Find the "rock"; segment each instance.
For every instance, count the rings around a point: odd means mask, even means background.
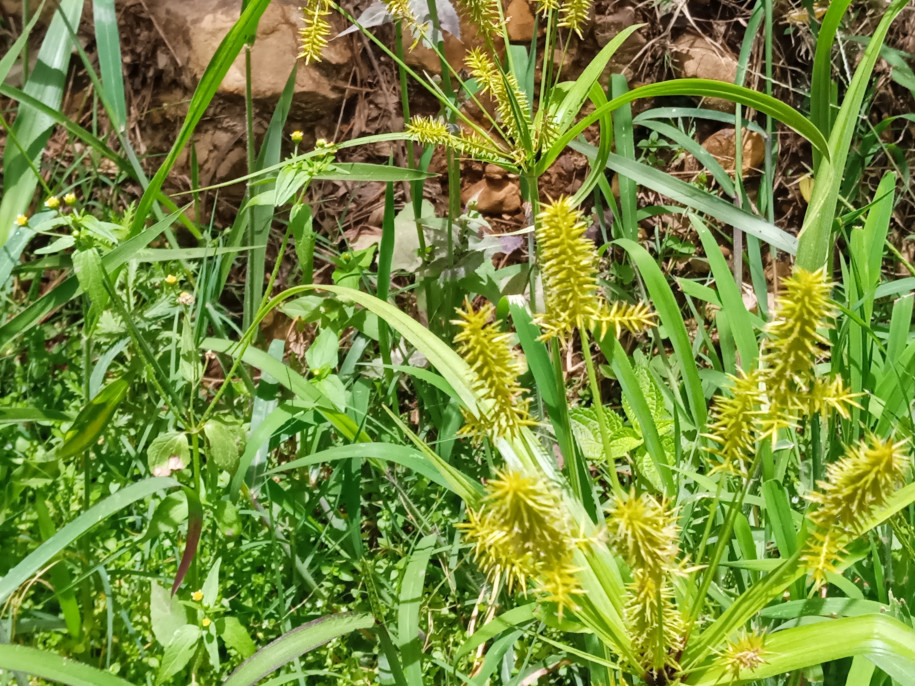
[[[626,7],[612,14],[594,13],[591,28],[591,32],[599,48],[602,48],[624,29],[639,22],[633,7]],[[618,73],[624,70],[646,44],[646,40],[640,32],[636,32],[626,40],[613,56],[608,64],[607,73]]]
[[[736,128],[724,128],[712,134],[702,142],[702,146],[713,155],[726,171],[733,173],[735,169],[736,159]],[[742,169],[744,177],[752,169],[759,169],[765,160],[765,143],[763,138],[760,134],[743,129],[742,134]]]
[[[530,5],[527,0],[511,0],[508,5],[505,11],[509,40],[513,42],[530,42],[534,34],[535,17]]]
[[[738,62],[736,57],[727,50],[713,43],[706,38],[694,33],[688,32],[677,38],[672,47],[672,53],[675,65],[683,78],[701,78],[734,83],[736,78]],[[709,107],[723,111],[734,111],[734,104],[729,101],[710,97],[706,102]]]
[[[252,68],[252,94],[255,99],[276,99],[281,94],[291,70],[298,64],[295,90],[299,101],[316,114],[330,111],[344,97],[344,86],[334,76],[342,65],[348,64],[353,58],[350,41],[342,39],[330,42],[323,52],[323,62],[306,66],[298,59],[298,32],[302,26],[301,12],[293,2],[280,0],[270,4],[260,21],[251,56]],[[150,12],[174,55],[195,82],[199,80],[220,43],[239,17],[241,3],[231,0],[199,0],[195,2],[180,0],[163,0],[149,3]],[[245,95],[245,60],[244,49],[228,72],[220,88],[220,93],[241,96]]]
[[[466,204],[475,200],[477,209],[483,214],[490,215],[512,214],[520,209],[521,203],[520,185],[517,180],[510,179],[506,176],[500,177],[486,177],[463,190],[461,196],[462,202]]]

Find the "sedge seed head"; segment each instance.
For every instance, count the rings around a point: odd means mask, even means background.
[[[499,8],[496,4],[497,0],[460,0],[459,7],[463,13],[478,30],[483,37],[492,38],[500,32],[501,18]]]
[[[684,626],[683,617],[675,605],[672,585],[669,578],[659,578],[645,570],[636,569],[633,574],[633,581],[628,587],[629,597],[624,609],[624,614],[632,641],[634,650],[647,674],[656,675],[669,669],[680,669],[676,658],[683,648]]]
[[[713,468],[713,472],[722,471],[738,476],[747,477],[756,453],[756,443],[758,439],[758,424],[761,413],[760,406],[763,400],[763,390],[761,386],[761,375],[759,371],[748,374],[742,373],[730,377],[732,384],[730,396],[718,396],[713,409],[709,433],[705,435],[717,445],[709,451],[721,459],[720,463]]]
[[[843,546],[862,533],[866,521],[874,510],[884,505],[903,480],[910,461],[903,451],[904,442],[895,443],[870,436],[848,449],[844,457],[827,466],[826,479],[818,482],[818,488],[806,497],[818,507],[807,515],[813,526],[812,535],[803,555],[804,561],[812,571],[817,585],[825,584],[826,572],[834,570],[834,561],[843,551]]]
[[[444,121],[430,117],[418,116],[414,116],[407,125],[406,130],[407,134],[415,141],[423,145],[440,145],[451,147],[453,142],[453,137]]]
[[[328,19],[332,8],[330,0],[307,0],[301,9],[303,14],[304,26],[299,32],[300,40],[298,58],[303,60],[306,65],[313,61],[317,62],[321,60],[323,50],[327,45],[331,32],[331,26]]]
[[[655,575],[660,578],[677,570],[678,537],[679,533],[673,509],[668,501],[656,499],[648,493],[637,495],[632,489],[627,495],[613,499],[607,510],[607,528],[610,542],[631,568]]]
[[[753,670],[765,663],[765,635],[760,633],[753,633],[742,631],[736,638],[728,643],[722,654],[730,672],[735,680],[740,679],[741,672]]]
[[[577,328],[590,328],[603,320],[604,302],[597,277],[597,254],[595,246],[585,235],[588,226],[583,213],[573,205],[571,198],[563,197],[547,207],[537,216],[536,230],[545,298],[545,312],[537,319],[545,331],[543,339],[558,337],[564,340]]]
[[[638,334],[654,325],[656,321],[655,314],[646,303],[630,304],[616,301],[609,308],[602,311],[600,318],[602,327],[609,327],[613,328],[618,339],[622,330],[627,330],[634,334]]]
[[[520,588],[526,593],[528,579],[534,579],[547,600],[558,603],[560,614],[566,608],[575,608],[574,596],[581,592],[576,578],[577,570],[574,564],[574,552],[580,540],[572,534],[572,525],[557,489],[540,475],[513,470],[499,472],[487,484],[486,495],[478,509],[468,511],[467,522],[458,525],[466,541],[471,544],[475,561],[492,581],[504,580],[509,589]]]
[[[570,29],[577,34],[580,39],[582,36],[582,29],[589,17],[591,8],[591,0],[565,0],[560,9],[560,17],[559,26]]]
[[[474,310],[469,301],[465,300],[464,308],[457,311],[458,318],[452,322],[459,328],[455,338],[458,354],[467,362],[473,373],[472,387],[480,402],[479,414],[475,415],[465,411],[466,424],[460,432],[480,438],[486,435],[494,438],[516,436],[522,427],[536,424],[529,416],[529,401],[517,378],[523,371],[523,364],[511,346],[511,335],[500,330],[497,324],[491,322],[495,309],[491,303],[487,303],[478,310]]]

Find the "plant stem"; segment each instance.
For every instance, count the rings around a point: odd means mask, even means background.
[[[606,460],[611,455],[610,434],[603,405],[597,376],[590,349],[590,339],[585,329],[580,329],[582,352],[586,365],[590,388],[592,395],[592,405],[598,420],[600,434]],[[625,497],[614,463],[610,467],[609,471],[614,495],[618,498]]]

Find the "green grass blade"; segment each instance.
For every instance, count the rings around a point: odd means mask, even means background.
[[[52,131],[53,121],[45,115],[21,104],[16,119],[9,132],[3,157],[3,195],[0,201],[0,246],[4,245],[18,215],[26,213],[39,180],[38,171],[42,153]],[[66,74],[71,56],[71,47],[64,15],[71,25],[78,25],[83,7],[83,0],[62,0],[42,43],[36,66],[23,90],[52,109],[59,109],[62,100]]]
[[[188,113],[171,149],[143,194],[138,204],[134,220],[130,228],[132,236],[138,234],[151,212],[152,208],[165,180],[177,161],[179,156],[189,141],[197,125],[209,107],[210,103],[249,35],[254,34],[261,16],[269,4],[271,0],[251,0],[237,21],[220,44],[209,63],[189,104]]]
[[[659,83],[646,85],[627,92],[603,105],[582,120],[557,140],[538,164],[537,169],[541,173],[550,167],[565,147],[588,127],[610,112],[640,98],[682,95],[700,97],[720,98],[747,106],[769,115],[794,130],[827,156],[831,154],[826,139],[817,127],[799,112],[779,100],[744,87],[718,81],[703,79],[676,79]]]
[[[39,571],[56,555],[90,529],[110,516],[131,504],[153,493],[181,485],[176,480],[166,477],[145,479],[120,490],[93,506],[64,527],[19,563],[0,580],[0,604],[20,586]]]
[[[832,48],[843,17],[852,0],[835,0],[830,2],[817,34],[817,42],[811,76],[810,103],[810,114],[812,123],[820,129],[826,137],[830,135],[832,126],[832,115],[831,111],[833,86],[832,71]],[[814,170],[818,166],[820,155],[814,151]]]
[[[260,650],[239,666],[225,682],[222,686],[252,686],[265,677],[297,657],[310,651],[336,638],[352,632],[371,628],[374,623],[372,616],[368,614],[345,613],[317,619],[287,633]]]
[[[846,163],[860,112],[872,73],[889,29],[893,21],[907,4],[909,0],[895,0],[886,9],[859,62],[829,137],[829,155],[822,160],[816,170],[813,191],[799,236],[796,267],[813,271],[827,264],[833,238],[833,227],[840,188],[842,184]]]
[[[93,16],[101,79],[106,101],[111,109],[110,113],[114,119],[113,124],[121,132],[126,128],[127,120],[126,104],[122,68],[122,61],[119,35],[114,0],[93,0]]]
[[[409,686],[423,686],[422,661],[422,644],[419,628],[419,617],[426,571],[437,537],[434,533],[422,538],[412,553],[402,578],[398,606],[398,646],[400,650],[404,674]]]
[[[664,195],[687,206],[709,215],[729,225],[741,228],[744,232],[755,236],[784,252],[794,254],[797,250],[797,239],[773,224],[695,186],[675,178],[665,172],[615,154],[611,153],[606,164],[607,168],[626,176],[639,184]],[[569,146],[574,150],[583,153],[590,159],[596,156],[596,148],[586,143],[574,142]]]
[[[128,682],[108,672],[65,658],[53,653],[19,645],[0,645],[0,675],[4,671],[23,672],[39,678],[61,683],[70,686],[133,686]]]
[[[707,406],[693,352],[692,345],[677,303],[664,275],[654,258],[638,243],[625,239],[619,239],[615,243],[625,249],[636,266],[645,283],[651,297],[651,301],[672,344],[684,381],[688,403],[693,415],[692,420],[697,429],[703,431],[707,418]]]
[[[11,69],[21,53],[28,43],[31,32],[41,16],[44,5],[43,1],[40,6],[36,9],[28,24],[22,29],[21,33],[14,43],[10,46],[6,53],[0,60],[0,83],[4,82]]]
[[[754,670],[741,671],[740,682],[759,680],[835,660],[859,655],[867,658],[899,683],[910,685],[915,683],[915,630],[899,621],[886,615],[868,615],[833,620],[783,630],[769,635],[765,643],[765,662]],[[707,686],[730,682],[725,658],[717,658],[711,667],[693,674],[685,683],[694,686]]]

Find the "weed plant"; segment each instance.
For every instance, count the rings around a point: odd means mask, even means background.
[[[909,684],[915,671],[912,445],[915,387],[912,279],[884,279],[897,179],[888,171],[867,205],[857,207],[846,173],[862,175],[869,152],[852,155],[871,76],[889,27],[906,3],[888,4],[840,101],[833,86],[830,53],[849,1],[832,2],[818,26],[809,118],[769,95],[743,88],[747,49],[736,84],[686,78],[629,89],[620,74],[601,80],[614,53],[640,26],[628,27],[602,49],[575,82],[565,82],[556,55],[577,38],[591,11],[586,1],[538,2],[533,44],[510,45],[501,3],[464,0],[458,8],[482,36],[462,66],[449,63],[440,47],[445,7],[390,0],[383,10],[395,26],[393,46],[359,29],[441,105],[439,116],[413,117],[403,89],[404,130],[300,149],[303,134],[286,132],[294,72],[256,154],[249,106],[247,195],[233,225],[223,233],[199,224],[161,189],[232,63],[249,45],[269,0],[250,0],[212,59],[172,149],[149,179],[129,142],[113,2],[94,1],[99,74],[74,35],[84,3],[61,0],[38,55],[53,77],[0,88],[19,107],[7,133],[0,214],[0,480],[0,684],[40,680],[74,684],[533,684]],[[655,168],[660,137],[692,149],[692,119],[722,117],[698,107],[687,116],[658,106],[633,118],[627,106],[638,97],[716,97],[736,102],[735,129],[789,127],[812,145],[813,188],[800,237],[774,225],[771,155],[755,213],[741,181],[701,154],[724,197]],[[482,219],[460,203],[460,160],[486,161],[520,177],[526,208],[527,262],[497,268],[474,234]],[[387,184],[381,244],[343,253],[314,227],[311,183],[334,178]],[[674,279],[661,268],[663,243],[639,242],[639,185],[679,203],[650,211],[680,214],[698,236],[710,276]],[[106,208],[97,201],[102,175],[55,167],[43,177],[41,151],[56,125],[144,188],[135,206]],[[116,146],[58,112],[70,57],[71,44],[94,83]],[[541,177],[569,146],[589,157],[590,173],[573,196],[553,196]],[[333,0],[307,0],[299,58],[316,62],[330,37]],[[349,148],[383,141],[406,143],[410,168],[344,161]],[[422,194],[433,153],[445,155],[450,195],[446,217],[434,217]],[[282,339],[262,340],[263,322],[281,313],[296,322],[309,341],[301,360]],[[419,75],[406,64],[411,37],[439,51],[442,79]],[[791,275],[769,287],[762,271],[763,249],[796,255]],[[242,314],[234,317],[222,304],[235,260],[247,267]],[[761,1],[751,15],[747,47],[759,28],[771,56],[772,3]],[[25,30],[0,63],[0,81],[24,52],[37,19],[24,17]],[[393,255],[408,240],[417,246],[415,275],[395,274]],[[298,284],[280,291],[277,274],[288,253],[298,265]],[[596,244],[589,236],[591,205],[610,211]],[[270,265],[264,248],[272,226],[284,229],[280,253]],[[746,258],[758,307],[746,302],[740,260]],[[730,226],[739,260],[726,262],[721,226]],[[409,206],[395,207],[396,183],[410,186]],[[174,231],[183,225],[197,246],[178,248]],[[635,144],[635,124],[650,129],[649,145]],[[334,265],[330,281],[314,277],[322,261]],[[763,125],[744,120],[745,107],[758,111]],[[606,171],[621,175],[614,195]]]

